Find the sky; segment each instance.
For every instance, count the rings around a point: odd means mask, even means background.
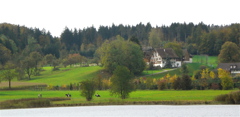
[[[147,24],[149,21],[153,27],[165,25],[168,26],[175,22],[184,23],[184,22],[188,23],[191,22],[195,24],[202,22],[208,25],[214,24],[215,25],[228,25],[232,23],[240,23],[240,9],[239,0],[0,0],[0,23],[9,23],[17,25],[35,28],[44,29],[47,31],[50,31],[53,36],[60,36],[66,26],[71,29],[81,29],[93,26],[98,29],[99,25],[106,26],[110,26],[114,23],[116,25],[122,24],[125,25],[135,25],[140,23]]]

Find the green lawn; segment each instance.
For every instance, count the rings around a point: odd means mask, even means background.
[[[150,78],[161,78],[167,75],[168,74],[170,74],[170,76],[176,75],[175,74],[180,76],[182,74],[180,70],[180,68],[177,68],[171,71],[166,72],[158,74],[147,76],[145,77]],[[191,76],[191,74],[192,76],[194,71],[199,69],[202,64],[200,63],[190,63],[188,64],[187,64],[189,72],[190,77]]]
[[[222,94],[226,94],[234,90],[199,90],[179,91],[178,91],[173,90],[169,91],[149,90],[140,90],[130,93],[130,98],[124,100],[127,101],[138,101],[142,102],[149,101],[209,101],[213,100],[215,96]],[[65,94],[70,93],[72,96],[71,100],[62,101],[54,102],[55,103],[61,104],[65,103],[69,104],[78,103],[87,103],[85,98],[80,96],[80,91],[36,91],[23,90],[19,91],[0,91],[0,102],[7,100],[15,99],[28,98],[37,98],[38,94],[42,94],[43,98],[58,97],[65,97]],[[101,95],[101,97],[94,97],[92,101],[90,102],[95,103],[103,102],[116,101],[121,101],[121,99],[117,97],[113,96],[110,95],[109,91],[97,91],[95,92]]]
[[[157,73],[161,72],[165,70],[169,70],[167,69],[161,69],[157,70],[144,70],[141,74],[141,76],[154,74]]]
[[[28,81],[26,82],[31,82],[44,83],[54,85],[68,85],[71,83],[77,83],[83,80],[97,77],[97,74],[104,68],[97,66],[93,66],[91,67],[75,67],[77,68],[72,67],[62,68],[58,71],[52,71],[50,67],[43,67],[44,71],[40,73],[42,74],[39,76],[34,76]]]
[[[200,63],[206,65],[211,66],[215,68],[217,67],[218,63],[218,57],[216,56],[208,56],[198,55],[194,55],[193,58],[193,63]]]

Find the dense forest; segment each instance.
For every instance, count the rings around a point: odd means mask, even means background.
[[[6,47],[10,51],[13,56],[18,56],[18,58],[26,56],[32,52],[36,51],[40,53],[44,56],[48,54],[52,54],[57,58],[64,58],[68,56],[68,54],[79,54],[86,57],[90,58],[94,57],[95,50],[106,40],[115,40],[118,34],[126,40],[134,36],[137,38],[142,46],[164,47],[165,44],[169,42],[175,42],[179,44],[182,48],[186,48],[190,53],[194,55],[199,54],[218,55],[220,51],[221,47],[226,41],[230,41],[235,43],[240,47],[240,24],[236,23],[234,24],[221,26],[215,25],[207,25],[202,22],[198,24],[188,23],[173,23],[169,26],[159,26],[153,27],[150,23],[144,24],[140,23],[135,26],[125,25],[125,26],[121,24],[119,25],[112,24],[112,26],[101,26],[97,29],[94,27],[90,27],[82,29],[70,29],[66,27],[61,34],[60,37],[53,37],[49,31],[48,32],[44,29],[33,28],[5,23],[0,24],[0,45]],[[155,43],[151,43],[151,34],[155,33],[158,37],[159,41],[158,45],[152,45]],[[2,64],[4,62],[4,58],[0,58]]]

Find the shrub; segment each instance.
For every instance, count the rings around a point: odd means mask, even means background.
[[[73,86],[72,83],[70,83],[69,88],[71,90],[73,90]]]
[[[174,81],[172,85],[175,90],[178,90],[182,88],[182,81],[180,77],[176,77],[178,78]]]
[[[220,89],[220,87],[218,83],[212,83],[211,85],[211,89],[218,90],[216,89]]]
[[[33,100],[27,101],[24,103],[28,106],[26,107],[46,107],[50,106],[50,100],[48,99],[36,99],[38,100]]]
[[[59,71],[60,69],[56,67],[57,68],[53,68],[52,71]]]
[[[37,99],[39,98],[27,98],[29,99],[24,99],[12,100],[8,100],[0,103],[0,108],[4,109],[5,107],[5,109],[8,108],[25,108],[40,107],[47,107],[51,106],[50,100],[45,98]]]
[[[191,84],[192,82],[189,75],[182,75],[182,89],[185,90],[191,90],[192,88]]]
[[[214,100],[217,101],[222,102],[228,104],[240,104],[240,91],[234,91],[236,92],[231,92],[228,94],[223,94],[216,97],[215,98]]]
[[[228,94],[222,94],[217,96],[216,96],[214,100],[217,101],[221,102],[225,102],[226,97],[227,99]]]
[[[48,90],[52,90],[53,89],[53,85],[51,84],[47,86],[47,88]]]
[[[158,83],[158,89],[161,90],[167,89],[167,81],[166,80],[162,78],[162,80],[161,78],[159,82]]]
[[[85,97],[87,101],[91,101],[93,96],[95,93],[95,84],[93,80],[87,80],[80,82],[81,84],[80,86],[81,90],[81,96]]]

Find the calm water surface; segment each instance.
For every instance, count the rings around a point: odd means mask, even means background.
[[[122,117],[171,117],[175,116],[180,117],[240,117],[240,105],[200,105],[180,106],[176,106],[156,105],[124,105],[120,106],[92,106],[70,107],[63,107],[45,108],[23,109],[14,109],[0,110],[0,117],[90,117],[117,117],[115,116]]]

